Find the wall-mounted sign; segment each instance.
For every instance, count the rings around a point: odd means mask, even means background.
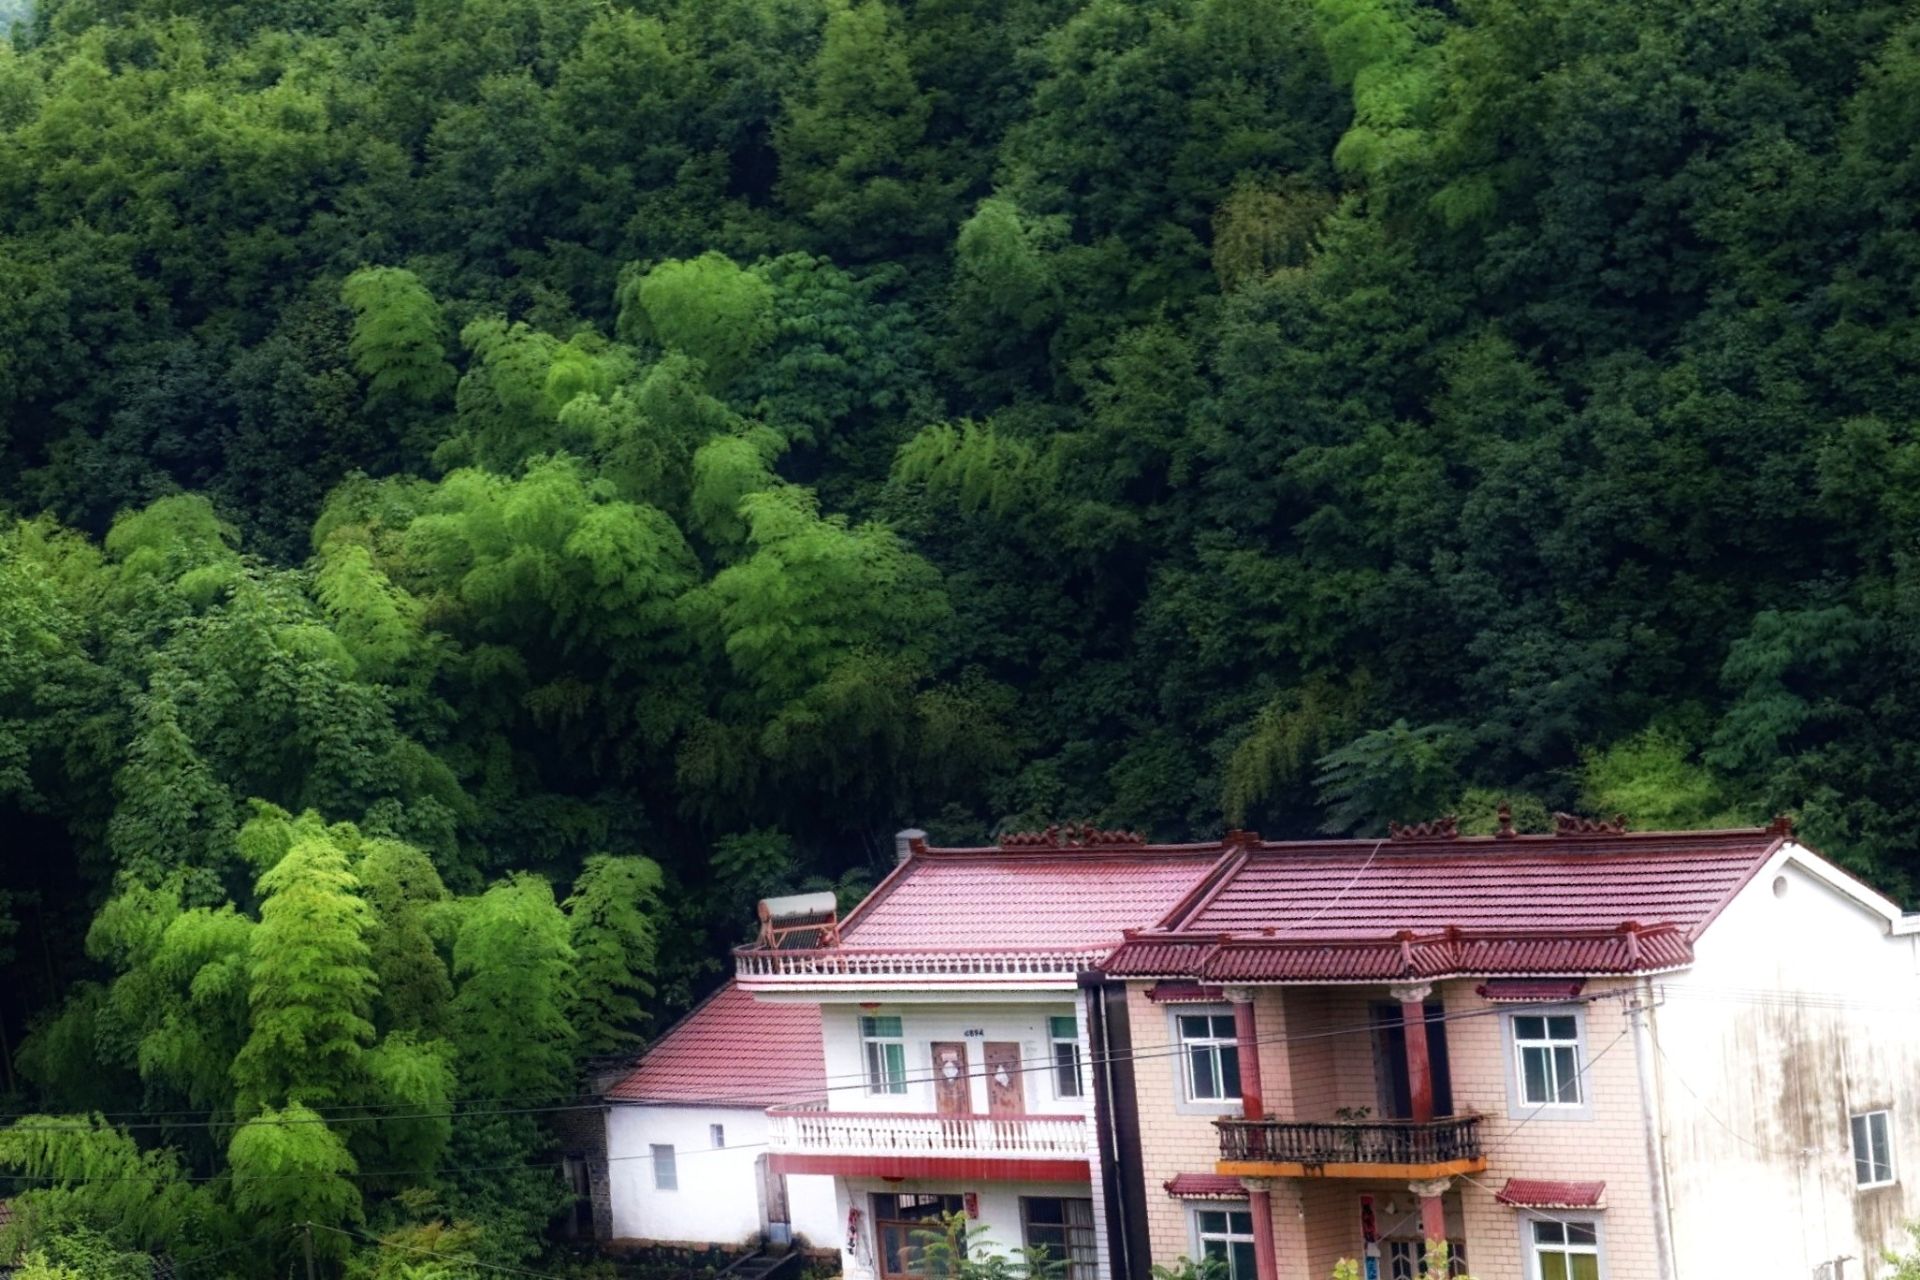
[[[967,1038],[982,1038],[986,1033],[984,1028],[968,1028],[963,1031],[963,1036]]]

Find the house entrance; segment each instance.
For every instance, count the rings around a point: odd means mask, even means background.
[[[883,1280],[902,1280],[925,1275],[924,1249],[928,1232],[941,1233],[946,1219],[964,1210],[961,1195],[907,1193],[872,1195],[878,1270]]]
[[[1384,1119],[1412,1119],[1411,1090],[1407,1063],[1406,1040],[1399,1004],[1381,1002],[1371,1007],[1375,1069],[1379,1115]],[[1454,1115],[1443,1006],[1437,1002],[1425,1005],[1426,1028],[1434,1098],[1434,1116]]]
[[[965,1116],[971,1114],[971,1081],[968,1066],[967,1046],[962,1042],[934,1042],[931,1046],[934,1075],[934,1088],[937,1114],[944,1116]]]

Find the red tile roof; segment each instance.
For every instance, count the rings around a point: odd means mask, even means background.
[[[1115,976],[1189,979],[1206,982],[1365,981],[1454,976],[1573,976],[1647,972],[1683,966],[1691,960],[1691,944],[1727,901],[1787,840],[1781,830],[1765,829],[1689,833],[1593,834],[1417,841],[1329,841],[1253,844],[1224,858],[1207,880],[1150,929],[1142,929],[1119,948],[1104,967]]]
[[[1211,1173],[1180,1173],[1163,1184],[1168,1196],[1185,1199],[1242,1200],[1247,1198],[1247,1190],[1239,1178]]]
[[[1495,1196],[1498,1202],[1509,1206],[1542,1209],[1584,1209],[1601,1207],[1605,1186],[1604,1181],[1572,1181],[1511,1178]]]
[[[917,853],[852,913],[842,927],[842,948],[953,950],[1104,950],[1119,943],[1124,929],[1146,925],[1164,915],[1219,861],[1220,846],[1137,846],[1120,850],[933,850]]]
[[[605,1096],[615,1101],[760,1108],[823,1099],[826,1087],[820,1013],[818,1004],[758,1002],[731,981],[680,1020],[649,1048],[634,1070],[611,1087]]]

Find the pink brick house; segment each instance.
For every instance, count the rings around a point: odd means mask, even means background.
[[[1693,833],[1628,833],[1614,825],[1562,818],[1556,834],[1459,837],[1449,822],[1397,829],[1385,840],[1272,842],[1238,831],[1213,844],[1154,846],[1122,833],[1079,830],[1010,837],[993,849],[935,849],[903,832],[900,867],[846,920],[810,919],[737,952],[739,991],[760,1000],[819,1004],[827,1102],[775,1115],[768,1142],[773,1170],[833,1177],[849,1280],[903,1280],[918,1273],[914,1227],[939,1212],[965,1210],[1004,1247],[1037,1243],[1072,1261],[1072,1280],[1145,1280],[1152,1265],[1205,1254],[1224,1260],[1230,1280],[1323,1280],[1347,1256],[1379,1280],[1414,1280],[1423,1238],[1444,1236],[1480,1280],[1686,1280],[1873,1277],[1920,1205],[1920,922],[1794,840],[1789,826]]]

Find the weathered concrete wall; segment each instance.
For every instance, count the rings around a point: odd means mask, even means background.
[[[1881,1248],[1908,1244],[1903,1224],[1920,1217],[1920,985],[1913,937],[1891,934],[1886,919],[1840,892],[1795,850],[1744,888],[1699,942],[1691,970],[1658,979],[1657,1068],[1680,1280],[1708,1279],[1725,1266],[1729,1223],[1767,1223],[1767,1248],[1740,1263],[1741,1274],[1760,1280],[1806,1280],[1824,1263],[1849,1256],[1848,1277],[1876,1276]],[[1849,1119],[1856,1112],[1891,1109],[1896,1184],[1864,1191],[1855,1186]]]

